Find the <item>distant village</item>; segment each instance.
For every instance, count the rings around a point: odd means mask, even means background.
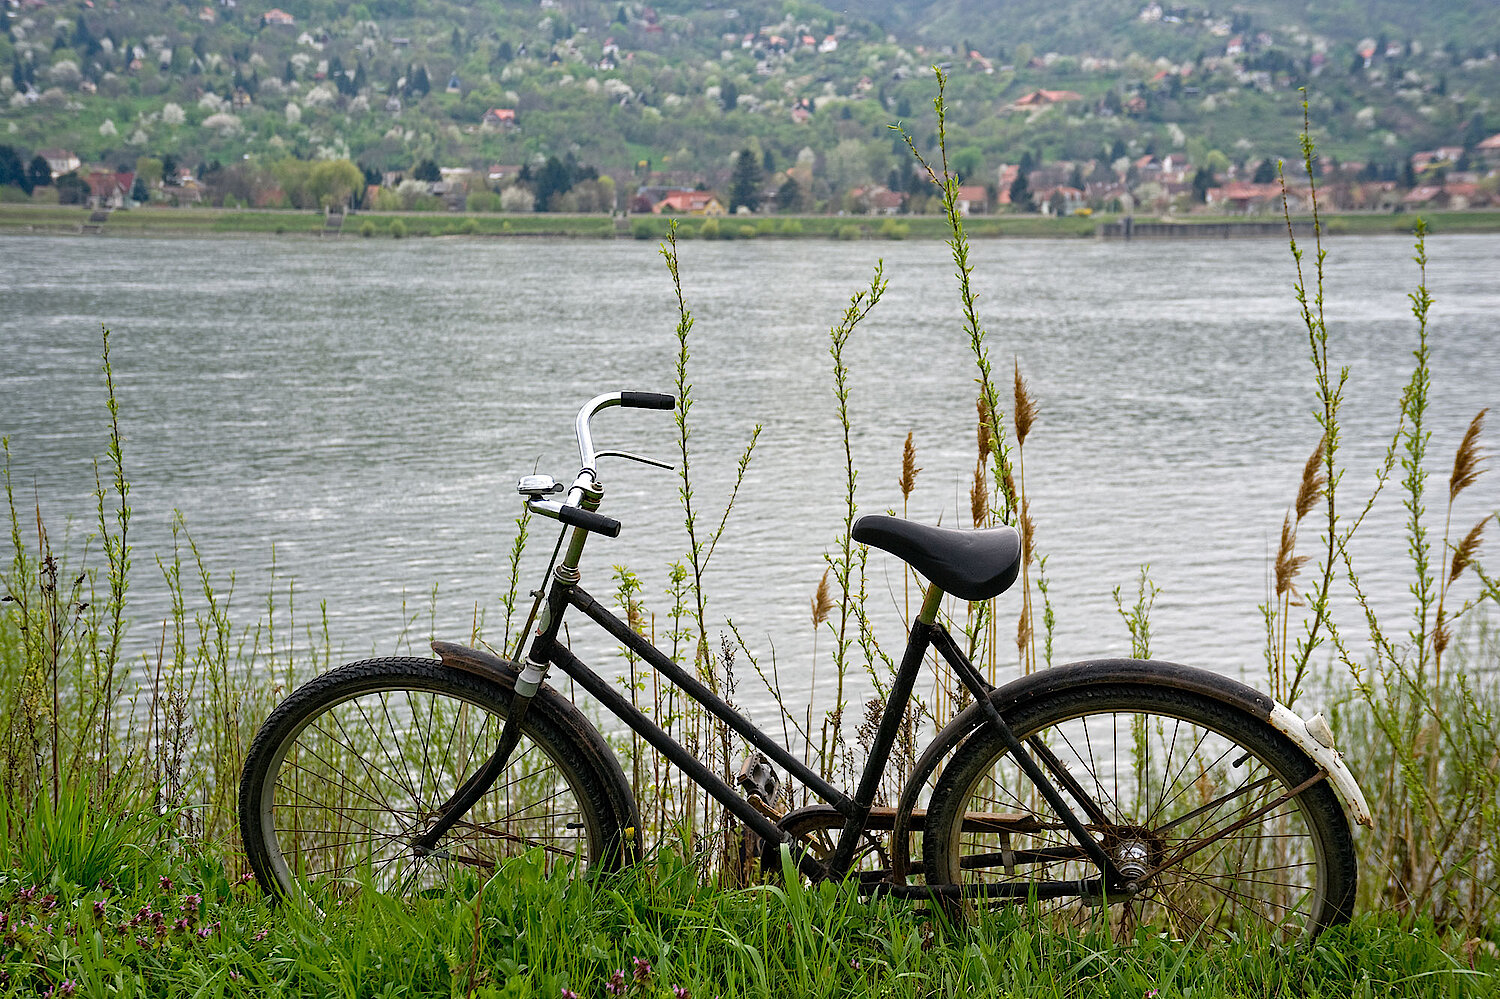
[[[419,58],[386,85],[373,80],[376,56],[398,67],[413,41],[364,22],[342,39],[277,7],[247,16],[230,0],[203,5],[197,22],[252,16],[258,47],[229,54],[169,43],[163,35],[124,40],[91,32],[85,19],[53,21],[57,41],[92,57],[41,64],[49,36],[39,18],[48,0],[3,0],[15,55],[13,71],[0,85],[13,114],[82,104],[134,75],[169,74],[178,93],[133,125],[106,120],[97,128],[110,147],[91,161],[87,150],[0,144],[0,187],[28,200],[109,209],[154,205],[397,211],[606,213],[699,216],[757,214],[902,215],[940,212],[937,190],[909,160],[888,170],[836,167],[840,151],[814,139],[816,125],[876,101],[882,115],[911,109],[885,91],[935,64],[949,72],[987,78],[1024,71],[1134,81],[1099,92],[1037,86],[994,107],[993,115],[1025,123],[1145,120],[1160,101],[1214,102],[1206,81],[1251,93],[1285,92],[1299,79],[1333,71],[1334,47],[1315,37],[1293,39],[1294,61],[1266,30],[1240,30],[1237,19],[1152,2],[1139,8],[1136,23],[1164,27],[1192,19],[1213,47],[1186,63],[1011,51],[1012,63],[964,46],[900,47],[887,38],[854,75],[815,77],[808,69],[870,42],[831,20],[818,27],[792,19],[717,35],[723,73],[698,93],[648,92],[630,72],[638,54],[623,40],[627,31],[638,45],[687,29],[688,20],[641,3],[620,4],[613,34],[570,28],[535,45],[499,43],[482,82],[465,81],[456,58],[448,68]],[[1095,157],[1037,160],[1030,151],[1003,163],[956,159],[957,207],[965,215],[1118,213],[1244,215],[1307,211],[1314,179],[1321,208],[1338,211],[1379,212],[1484,208],[1500,205],[1500,135],[1467,130],[1449,143],[1376,162],[1318,158],[1310,179],[1301,163],[1186,149],[1182,128],[1168,121],[1166,142],[1114,140]],[[808,128],[808,143],[778,157],[751,137],[727,162],[672,164],[645,159],[627,166],[542,154],[533,140],[523,162],[490,162],[470,153],[435,152],[392,169],[390,148],[412,137],[400,122],[429,92],[464,100],[491,93],[501,98],[452,133],[471,151],[486,140],[533,139],[551,91],[579,93],[652,121],[695,106]],[[1393,81],[1401,99],[1442,93],[1418,43],[1381,38],[1358,41],[1340,71]],[[196,131],[223,144],[247,135],[253,121],[270,144],[236,159],[167,154],[159,137]],[[390,123],[379,159],[352,152],[337,128],[356,119]],[[315,114],[335,135],[312,134],[323,145],[299,167],[281,135]],[[273,44],[291,53],[281,74],[260,53]],[[1492,52],[1453,57],[1462,67],[1487,67],[1497,56]],[[558,0],[539,0],[545,24],[563,16]],[[337,177],[312,161],[341,161]]]

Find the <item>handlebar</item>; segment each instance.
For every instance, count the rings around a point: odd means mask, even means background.
[[[604,409],[615,406],[660,410],[669,410],[675,407],[676,399],[674,395],[648,392],[625,391],[599,395],[588,402],[579,411],[575,423],[581,459],[581,468],[564,501],[542,499],[546,492],[560,490],[560,486],[553,487],[551,477],[541,476],[542,484],[533,489],[527,488],[528,479],[522,479],[521,491],[529,497],[527,505],[533,511],[586,531],[617,537],[621,529],[620,522],[582,507],[585,497],[592,494],[596,506],[600,491],[597,476],[597,460],[605,456],[624,457],[667,468],[672,466],[651,459],[616,451],[596,452],[592,439],[590,423],[593,416]]]
[[[645,392],[626,391],[599,395],[584,405],[580,410],[576,419],[576,433],[580,451],[582,471],[596,472],[598,453],[594,450],[589,422],[593,416],[604,409],[616,406],[661,410],[671,410],[676,404],[675,395]]]

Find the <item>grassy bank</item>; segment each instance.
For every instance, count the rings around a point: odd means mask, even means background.
[[[577,216],[536,213],[505,215],[482,213],[394,213],[360,212],[346,217],[338,238],[409,238],[439,236],[490,238],[513,236],[662,240],[672,219],[660,216],[635,216],[617,219],[599,215]],[[678,237],[737,240],[762,238],[860,240],[947,239],[952,231],[944,215],[920,216],[741,216],[679,219]],[[319,238],[328,235],[322,214],[303,211],[149,207],[111,213],[100,231],[104,235],[270,235]],[[1100,225],[1118,220],[1118,216],[1099,214],[1089,217],[1050,217],[1027,215],[973,216],[963,221],[970,238],[1085,238],[1095,236]],[[79,234],[88,223],[89,211],[75,207],[0,203],[0,233]],[[1350,214],[1324,216],[1325,232],[1332,235],[1410,234],[1414,229],[1415,214]],[[1500,232],[1500,211],[1436,212],[1423,216],[1431,233]],[[1161,221],[1183,226],[1225,225],[1253,236],[1268,220],[1257,216],[1194,216],[1165,218],[1135,216],[1136,223]],[[1308,223],[1311,216],[1293,221]]]

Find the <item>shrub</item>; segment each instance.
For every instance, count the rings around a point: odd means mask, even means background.
[[[738,237],[744,239],[750,239],[755,237],[758,233],[757,227],[749,224],[742,224],[738,230]]]
[[[676,233],[678,239],[689,239],[696,238],[699,234],[698,230],[693,226],[686,224],[679,224]]]
[[[465,218],[461,223],[458,229],[460,234],[468,235],[472,235],[478,232],[479,228],[477,220],[472,218]]]
[[[907,238],[910,234],[910,228],[909,224],[891,219],[887,219],[880,228],[880,235],[884,238],[898,240]]]
[[[838,228],[836,234],[836,238],[840,240],[847,241],[857,240],[861,238],[862,233],[861,228],[857,225],[845,225]]]
[[[755,225],[755,230],[758,235],[771,235],[775,233],[776,229],[776,224],[772,219],[764,218],[757,221]]]
[[[631,233],[634,238],[639,239],[650,239],[657,235],[657,227],[653,224],[651,220],[644,218],[635,218],[631,224]]]
[[[365,238],[370,238],[375,234],[376,228],[373,220],[365,219],[361,225],[359,231],[360,235]]]
[[[392,221],[390,228],[390,233],[393,238],[399,239],[404,238],[407,234],[407,228],[403,220],[397,219]]]
[[[780,233],[783,235],[799,235],[803,233],[803,228],[799,220],[793,219],[787,219],[780,222]]]
[[[700,230],[700,235],[706,239],[716,239],[721,237],[721,227],[719,221],[713,218],[708,218],[702,224]]]

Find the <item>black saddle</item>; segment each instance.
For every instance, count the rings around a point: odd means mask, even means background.
[[[986,600],[1003,592],[1016,580],[1020,566],[1021,544],[1019,531],[1008,526],[979,530],[962,530],[934,527],[884,515],[868,515],[859,518],[854,524],[852,536],[855,541],[886,551],[898,557],[945,592],[968,601]]]

